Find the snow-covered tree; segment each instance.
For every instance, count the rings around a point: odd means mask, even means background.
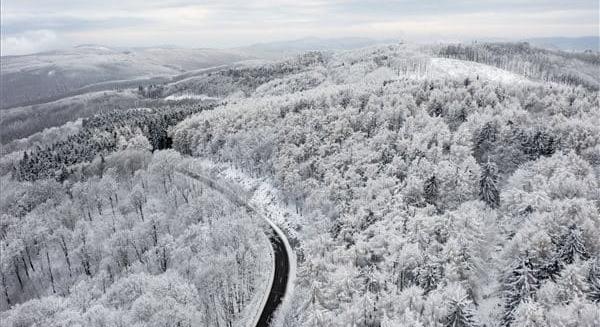
[[[497,183],[497,170],[495,164],[488,162],[483,165],[479,186],[479,198],[493,208],[497,208],[500,203],[500,197],[498,188]]]
[[[516,261],[507,273],[503,284],[505,302],[502,323],[507,326],[511,324],[514,318],[515,311],[521,303],[535,300],[535,294],[539,286],[538,271],[531,259],[526,255]]]
[[[439,196],[439,189],[438,182],[435,175],[433,175],[424,182],[423,187],[423,192],[425,200],[426,203],[434,205],[436,204],[438,196]]]
[[[454,290],[450,292],[447,302],[448,309],[447,310],[448,313],[444,320],[444,326],[451,327],[466,327],[479,326],[479,325],[474,317],[473,311],[474,307],[472,302],[464,290],[456,285]]]

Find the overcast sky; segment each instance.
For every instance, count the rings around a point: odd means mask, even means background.
[[[411,40],[458,40],[478,38],[516,39],[534,37],[599,35],[599,0],[443,0],[437,1],[423,0],[231,0],[26,0],[1,0],[1,45],[2,55],[30,53],[88,43],[116,46],[138,46],[171,45],[187,47],[234,47],[254,43],[294,39],[312,36],[328,38],[343,37],[401,38]]]

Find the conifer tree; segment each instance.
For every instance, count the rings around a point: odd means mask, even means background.
[[[588,276],[588,282],[589,286],[588,291],[588,298],[592,301],[597,303],[600,302],[600,259],[597,258],[592,264]]]
[[[491,162],[488,162],[483,165],[482,170],[481,176],[479,184],[480,188],[479,193],[479,198],[493,208],[497,208],[499,206],[500,200],[499,192],[497,188],[497,169],[495,164]]]
[[[487,122],[480,130],[476,136],[474,142],[474,154],[475,159],[479,162],[484,162],[487,158],[487,153],[493,148],[496,141],[498,132],[496,125],[492,122]]]
[[[562,261],[566,264],[571,264],[577,259],[587,260],[589,256],[582,239],[582,234],[580,229],[573,223],[568,229],[566,233],[561,237],[558,245],[559,249],[559,256]]]
[[[438,182],[435,175],[433,175],[433,176],[426,180],[423,187],[424,193],[425,202],[432,205],[435,205],[439,194],[439,189]]]
[[[478,326],[473,314],[472,309],[472,302],[468,299],[469,298],[465,296],[457,299],[451,299],[449,304],[450,308],[449,313],[446,317],[445,324],[443,324],[447,327],[471,327]]]
[[[502,321],[502,326],[510,326],[510,325],[514,318],[514,312],[520,303],[531,300],[534,296],[539,286],[538,274],[538,270],[534,265],[526,253],[525,256],[518,259],[518,260],[508,274],[504,282],[505,312]]]

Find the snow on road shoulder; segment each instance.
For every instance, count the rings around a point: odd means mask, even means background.
[[[298,239],[294,229],[291,227],[293,222],[300,221],[300,217],[294,212],[287,207],[280,191],[276,188],[265,178],[256,178],[250,176],[238,169],[229,165],[215,163],[206,159],[193,158],[193,166],[197,169],[202,171],[212,176],[241,188],[251,206],[261,214],[268,218],[284,231],[289,238]]]
[[[250,195],[249,202],[258,212],[268,218],[284,231],[288,238],[298,239],[295,231],[291,226],[291,222],[299,220],[296,214],[287,208],[282,198],[280,191],[274,187],[264,178],[254,178],[247,175],[238,169],[232,167],[220,166],[215,165],[213,169],[218,169],[217,177],[243,187],[245,192]]]

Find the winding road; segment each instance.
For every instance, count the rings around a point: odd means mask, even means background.
[[[262,310],[252,324],[252,326],[263,327],[271,326],[271,321],[276,311],[279,307],[290,288],[290,273],[291,263],[289,243],[281,230],[272,222],[267,218],[263,216],[243,199],[238,194],[228,187],[223,185],[212,178],[195,173],[187,171],[184,174],[207,185],[222,194],[231,201],[245,208],[249,213],[253,213],[268,222],[270,228],[266,232],[270,242],[274,255],[274,270],[270,284],[271,285],[268,296],[263,302]]]
[[[275,262],[274,266],[275,270],[271,287],[268,297],[256,326],[270,326],[270,322],[276,310],[282,302],[283,298],[286,293],[287,285],[289,277],[290,263],[289,255],[282,239],[274,228],[271,227],[272,232],[269,236],[269,238],[275,258]]]

